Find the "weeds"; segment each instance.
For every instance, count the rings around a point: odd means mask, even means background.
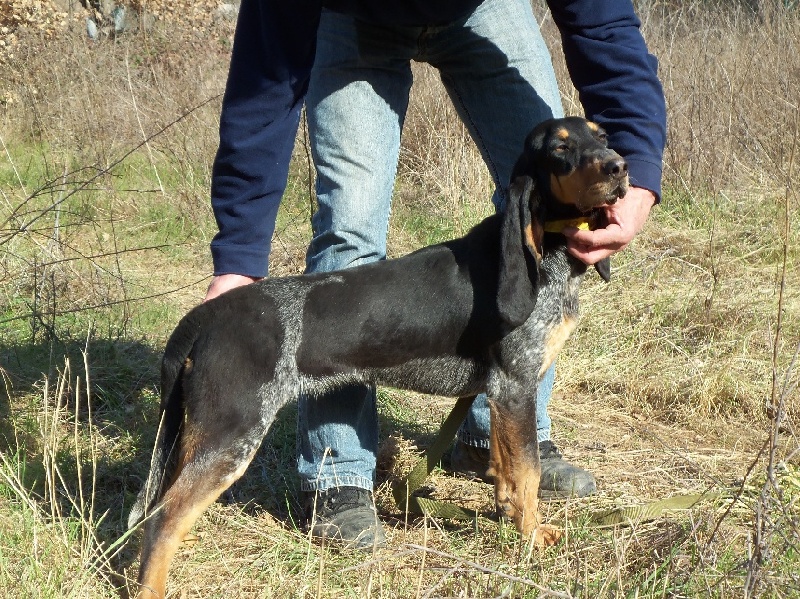
[[[558,363],[561,400],[553,403],[557,439],[569,456],[596,472],[602,492],[590,500],[551,505],[549,518],[566,526],[564,545],[535,554],[509,528],[481,516],[467,524],[408,519],[394,509],[388,482],[415,462],[451,405],[449,400],[381,390],[383,443],[377,503],[389,529],[389,550],[366,558],[313,545],[296,527],[300,510],[293,463],[294,413],[283,413],[246,476],[202,518],[175,562],[171,589],[191,596],[386,597],[596,597],[795,596],[799,593],[798,370],[800,299],[798,287],[797,146],[800,34],[800,16],[794,8],[697,1],[640,3],[646,37],[659,62],[670,112],[664,200],[630,250],[615,256],[613,282],[606,286],[587,278],[583,293],[583,324]],[[0,64],[0,376],[0,595],[20,597],[113,597],[135,571],[137,542],[127,543],[124,520],[146,469],[157,421],[159,348],[181,315],[201,299],[210,270],[208,243],[215,231],[207,195],[231,33],[231,24],[217,23],[202,33],[164,29],[93,42],[69,34],[45,43],[19,35],[13,55]],[[413,96],[406,121],[390,233],[391,256],[459,234],[492,211],[490,179],[432,70],[415,64]],[[273,245],[272,274],[299,273],[308,239],[313,179],[301,130]],[[647,522],[598,527],[596,514],[681,494],[708,493],[721,498]],[[435,470],[430,480],[435,494],[486,514],[492,510],[491,489]],[[557,33],[541,11],[569,112],[580,112],[557,47]]]
[[[78,597],[107,594],[117,583],[112,562],[128,538],[127,533],[112,539],[106,538],[108,512],[96,513],[97,475],[100,447],[103,442],[93,425],[91,387],[88,376],[73,378],[70,363],[67,359],[51,387],[49,379],[45,379],[38,404],[35,427],[15,427],[16,453],[0,452],[0,489],[12,508],[0,514],[0,536],[4,539],[0,562],[0,588],[17,590],[17,596],[44,597]],[[88,373],[88,360],[83,366]]]

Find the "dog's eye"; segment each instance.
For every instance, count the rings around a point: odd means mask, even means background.
[[[561,143],[555,147],[555,151],[561,153],[565,153],[568,149],[568,145],[565,143]]]
[[[604,143],[607,142],[607,134],[604,132],[600,132],[602,133],[598,133],[597,138]]]

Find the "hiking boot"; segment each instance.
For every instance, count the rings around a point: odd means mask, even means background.
[[[596,485],[594,477],[591,473],[567,462],[553,442],[548,440],[540,442],[539,451],[541,474],[539,496],[543,499],[574,497],[584,497],[596,493]],[[489,462],[489,449],[475,447],[457,440],[451,455],[451,468],[455,472],[493,485],[493,478],[486,475]]]
[[[596,485],[594,476],[589,472],[566,461],[559,450],[552,441],[547,440],[539,443],[539,453],[541,468],[541,474],[539,494],[542,499],[576,497],[584,497],[596,493]]]
[[[357,487],[344,486],[323,491],[306,493],[305,504],[306,525],[313,538],[324,540],[335,540],[345,547],[363,550],[384,547],[386,542],[383,528],[377,517],[377,513],[371,492]]]
[[[457,440],[451,454],[451,468],[453,472],[467,477],[473,479],[480,480],[488,484],[493,484],[493,477],[488,477],[487,472],[489,465],[490,452],[488,448],[482,448],[473,446]]]

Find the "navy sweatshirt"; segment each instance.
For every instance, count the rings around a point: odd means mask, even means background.
[[[440,25],[465,16],[480,3],[475,0],[406,0],[397,3],[369,0],[242,0],[220,120],[220,143],[212,171],[212,205],[219,230],[211,244],[215,275],[230,273],[259,277],[267,275],[269,254],[278,208],[287,182],[289,163],[315,53],[316,35],[322,6],[374,22],[404,25]],[[665,101],[657,73],[657,61],[647,50],[639,29],[640,24],[630,0],[547,0],[554,20],[560,31],[567,65],[587,117],[602,125],[609,133],[609,145],[628,160],[632,184],[651,190],[660,196],[662,157],[666,134]]]

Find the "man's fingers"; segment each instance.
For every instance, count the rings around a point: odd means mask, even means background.
[[[626,245],[630,240],[626,238],[625,231],[618,225],[613,223],[601,229],[591,230],[583,230],[572,227],[564,230],[564,234],[568,240],[581,245],[589,247],[603,247],[617,245]]]
[[[594,264],[625,248],[642,228],[656,199],[655,195],[650,191],[642,188],[631,187],[626,195],[615,204],[605,207],[605,227],[593,230],[581,230],[573,227],[565,229],[563,233],[567,239],[568,252],[586,264]]]
[[[568,245],[567,250],[574,256],[586,264],[591,265],[595,264],[601,260],[610,256],[617,252],[617,249],[601,248],[593,248],[588,251],[585,247]]]
[[[605,228],[592,231],[580,230],[576,228],[565,230],[564,234],[567,238],[568,251],[574,256],[586,264],[594,264],[626,247],[629,242],[622,228],[614,223]]]

